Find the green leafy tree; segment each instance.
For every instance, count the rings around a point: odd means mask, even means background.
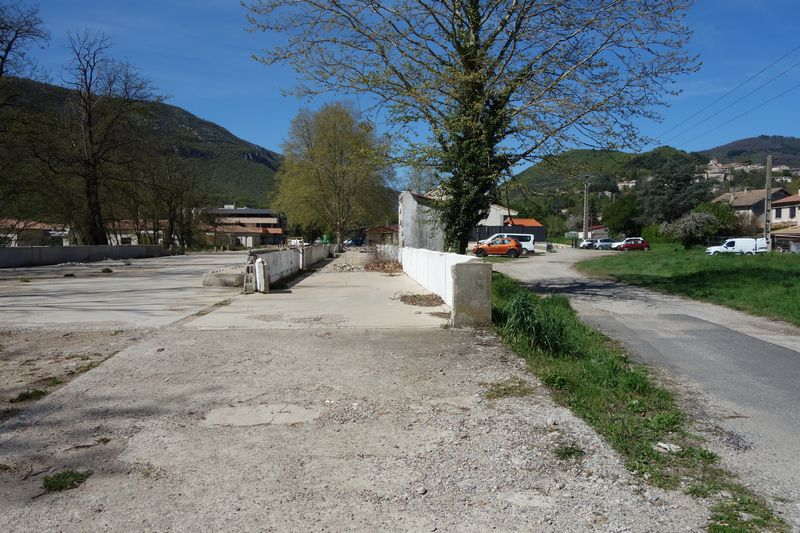
[[[718,235],[723,234],[731,235],[737,233],[740,228],[740,221],[735,212],[732,206],[724,202],[704,202],[697,206],[693,211],[695,213],[706,213],[714,216],[717,221],[716,225],[713,232]]]
[[[345,231],[378,222],[387,223],[387,217],[396,217],[395,200],[387,187],[391,174],[387,143],[376,135],[371,123],[360,120],[352,110],[340,103],[327,104],[315,113],[303,111],[293,120],[288,139],[284,146],[284,160],[278,175],[279,182],[276,205],[285,212],[290,223],[309,228],[314,227],[333,232],[339,244]]]
[[[639,201],[641,208],[643,221],[648,224],[674,221],[690,211],[699,204],[709,199],[711,192],[711,184],[697,177],[698,166],[702,164],[703,158],[695,154],[691,154],[669,147],[662,147],[631,160],[630,166],[649,170],[653,174],[648,178],[643,178],[638,190]]]
[[[641,214],[637,197],[632,194],[628,194],[619,198],[606,206],[603,211],[603,222],[613,234],[617,234],[621,233],[628,236],[640,234],[642,226],[640,220]]]
[[[569,143],[609,147],[629,145],[640,139],[635,123],[639,118],[656,116],[653,110],[671,93],[669,82],[679,75],[695,71],[697,62],[682,50],[690,34],[683,21],[692,0],[661,2],[642,0],[588,2],[584,0],[390,0],[378,2],[371,0],[250,0],[245,2],[252,29],[280,34],[285,45],[270,47],[259,59],[266,64],[285,63],[294,68],[305,81],[298,91],[307,94],[329,91],[372,94],[404,135],[407,160],[422,158],[434,162],[443,178],[441,214],[451,248],[463,252],[475,224],[485,216],[507,171],[523,160],[533,161]]]

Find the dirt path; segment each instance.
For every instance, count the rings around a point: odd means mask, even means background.
[[[537,256],[526,261],[499,264],[494,267],[524,282],[537,291],[567,294],[584,320],[623,344],[638,359],[652,366],[683,395],[688,408],[694,412],[713,449],[722,456],[724,465],[740,475],[743,482],[769,498],[784,517],[800,530],[800,463],[797,459],[800,434],[800,329],[784,323],[750,315],[719,306],[654,292],[605,280],[589,279],[572,267],[578,261],[596,256],[599,252],[563,249],[556,253]]]
[[[584,423],[552,403],[546,391],[490,333],[446,329],[435,309],[403,305],[398,296],[423,290],[407,277],[370,272],[325,272],[312,275],[281,294],[238,296],[229,305],[155,333],[71,382],[0,428],[0,475],[0,530],[317,531],[701,531],[708,511],[687,495],[653,489],[632,478],[612,451]],[[65,468],[94,471],[82,486],[65,492],[41,494],[42,478]],[[531,386],[530,395],[489,400],[484,395],[513,378]],[[580,447],[585,456],[560,461],[554,451],[565,445]]]

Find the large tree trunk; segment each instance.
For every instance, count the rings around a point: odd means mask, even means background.
[[[99,185],[96,173],[92,173],[85,181],[85,191],[87,202],[87,231],[86,240],[88,245],[108,245],[108,240],[102,214],[101,204],[99,196]]]

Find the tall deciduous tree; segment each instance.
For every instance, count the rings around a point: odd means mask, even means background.
[[[10,2],[2,1],[0,5],[0,78],[11,75],[22,75],[31,64],[27,56],[30,47],[37,44],[46,42],[49,38],[48,32],[44,29],[43,22],[36,7],[25,7],[18,2]]]
[[[451,246],[463,252],[474,225],[486,214],[503,173],[522,160],[533,160],[568,143],[605,147],[632,145],[639,139],[635,119],[655,116],[653,109],[674,92],[669,83],[678,75],[693,71],[697,63],[682,50],[690,34],[682,20],[692,0],[388,0],[379,2],[374,0],[251,0],[245,3],[252,29],[280,33],[287,44],[270,48],[257,58],[267,64],[288,63],[305,78],[301,92],[336,91],[373,94],[388,110],[390,119],[403,126],[426,125],[430,136],[419,147],[408,137],[408,154],[433,159],[444,176],[442,215]]]
[[[335,233],[337,242],[341,242],[343,232],[374,222],[385,222],[386,212],[393,212],[394,206],[388,195],[387,183],[392,173],[388,161],[388,145],[377,136],[371,124],[361,120],[345,105],[334,103],[325,106],[315,113],[303,111],[293,120],[288,139],[284,146],[284,160],[278,175],[279,183],[276,205],[286,213],[290,223],[307,227],[316,226]]]
[[[82,240],[88,244],[108,244],[102,197],[105,185],[114,180],[124,179],[129,172],[126,167],[136,158],[136,148],[141,142],[142,118],[154,96],[149,83],[140,76],[132,66],[109,57],[110,41],[104,34],[85,31],[69,37],[70,64],[67,71],[66,85],[74,90],[65,111],[55,123],[43,125],[35,142],[37,156],[51,173],[58,179],[78,182],[83,202],[81,220],[74,220],[75,225],[81,230]]]

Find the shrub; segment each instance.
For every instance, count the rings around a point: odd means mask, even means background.
[[[642,237],[651,244],[656,243],[672,243],[676,241],[669,236],[664,234],[661,230],[661,224],[652,224],[644,227],[642,231]]]
[[[672,223],[664,225],[662,232],[683,244],[684,248],[688,248],[694,245],[703,243],[707,239],[715,234],[719,223],[716,217],[708,213],[688,213]]]
[[[503,332],[512,342],[526,344],[528,348],[534,348],[549,352],[554,355],[574,355],[576,351],[575,343],[569,327],[574,325],[574,315],[565,297],[556,297],[539,299],[528,293],[519,293],[510,299],[505,310],[505,322],[503,326]]]

